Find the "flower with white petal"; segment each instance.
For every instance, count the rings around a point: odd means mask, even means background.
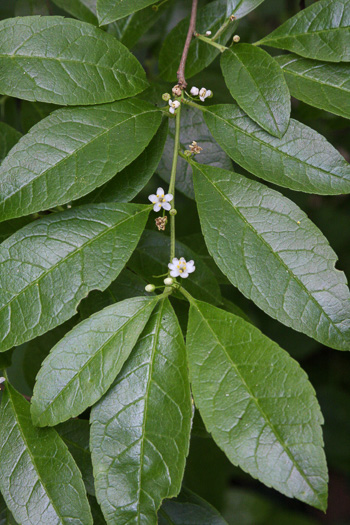
[[[4,383],[6,380],[4,377],[0,377],[0,384]]]
[[[176,100],[174,101],[173,102],[170,98],[169,102],[170,110],[169,108],[170,113],[174,114],[176,109],[180,106],[180,102]]]
[[[199,96],[201,101],[204,102],[206,98],[210,97],[212,94],[211,90],[207,90],[206,88],[201,88],[201,90],[199,92]]]
[[[176,278],[177,277],[186,278],[190,275],[189,274],[194,272],[196,268],[195,267],[193,259],[187,262],[182,256],[179,260],[178,258],[173,258],[172,262],[168,264],[168,268],[171,270],[170,273],[171,276]]]
[[[153,209],[156,212],[160,211],[161,207],[167,211],[171,210],[171,205],[168,203],[173,200],[173,195],[171,194],[165,194],[163,188],[159,187],[157,190],[157,194],[152,194],[148,196],[148,199],[154,204]]]
[[[209,36],[213,33],[209,30],[207,32],[206,30],[205,36]]]
[[[196,96],[198,96],[199,92],[199,89],[197,87],[193,86],[190,91],[191,95]]]

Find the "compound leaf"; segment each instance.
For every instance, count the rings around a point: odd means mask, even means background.
[[[205,109],[204,114],[205,120],[211,132],[220,145],[232,159],[244,168],[259,177],[275,184],[295,190],[326,195],[333,195],[350,193],[350,166],[335,148],[322,136],[312,129],[297,121],[290,119],[290,124],[284,136],[280,139],[272,136],[263,130],[253,122],[236,104],[211,106]]]
[[[350,0],[321,0],[314,3],[291,18],[270,34],[258,42],[259,45],[265,45],[294,52],[304,57],[333,62],[350,62]]]
[[[176,496],[180,490],[189,443],[192,408],[184,343],[180,327],[169,300],[159,301],[139,341],[114,384],[104,398],[93,408],[91,416],[91,447],[97,497],[109,525],[116,525],[122,523],[150,525],[157,525],[157,511],[163,499]]]
[[[54,214],[33,222],[23,228],[2,243],[0,247],[0,332],[1,336],[0,351],[4,351],[31,339],[61,324],[75,314],[79,302],[93,289],[104,290],[118,276],[137,244],[146,222],[150,207],[136,204],[114,204],[110,203],[85,206]]]
[[[111,178],[141,154],[156,132],[161,122],[161,114],[159,110],[146,102],[135,100],[128,100],[94,107],[70,108],[57,110],[32,128],[11,151],[0,167],[0,221],[39,211],[68,202],[88,193]]]
[[[144,90],[148,85],[143,68],[134,56],[119,42],[114,37],[91,25],[74,19],[52,16],[45,17],[35,16],[6,19],[0,22],[0,37],[2,44],[0,55],[0,93],[27,100],[45,102],[62,105],[80,105],[101,104],[133,96]]]
[[[45,525],[52,523],[59,525],[92,525],[92,518],[81,474],[67,448],[57,433],[54,429],[39,429],[34,427],[31,420],[29,403],[7,382],[2,398],[0,413],[0,457],[1,465],[0,488],[8,507],[11,511],[16,521],[22,524],[35,525]]]
[[[116,377],[137,341],[157,301],[157,297],[137,297],[114,304],[93,315],[76,326],[53,348],[44,362],[38,375],[32,399],[31,410],[33,422],[38,426],[53,426],[78,415],[98,401],[106,392]]]
[[[216,442],[232,462],[268,486],[276,489],[288,496],[297,498],[322,510],[327,507],[327,467],[324,452],[321,426],[323,419],[313,388],[303,370],[288,354],[256,328],[239,317],[205,303],[192,301],[190,311],[187,340],[190,377],[195,401],[207,428]]]
[[[259,183],[232,172],[196,164],[194,180],[201,225],[209,251],[220,269],[245,296],[251,299],[267,314],[294,329],[304,333],[328,346],[341,350],[350,350],[350,295],[345,275],[334,268],[338,258],[320,231],[294,203],[279,193]]]

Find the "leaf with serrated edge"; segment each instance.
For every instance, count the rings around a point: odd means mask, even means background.
[[[305,373],[289,354],[251,325],[239,317],[205,303],[195,301],[191,303],[187,339],[190,378],[196,405],[199,409],[207,429],[232,462],[268,486],[276,489],[288,496],[299,499],[322,510],[327,507],[327,467],[324,452],[321,426],[323,419],[314,391]]]
[[[93,408],[91,416],[91,448],[97,498],[109,525],[119,525],[123,523],[149,525],[157,523],[157,511],[163,498],[176,496],[180,490],[189,443],[192,410],[184,343],[179,324],[169,301],[165,299],[160,301],[153,313],[139,341],[114,384],[104,398]]]
[[[350,0],[321,0],[316,2],[292,17],[270,34],[258,42],[259,45],[265,45],[290,51],[307,58],[311,58],[333,62],[350,62]]]
[[[92,518],[81,474],[66,446],[54,429],[39,429],[34,427],[31,421],[29,403],[7,382],[3,395],[0,410],[0,459],[1,465],[0,488],[7,505],[18,522],[24,525],[46,525],[50,524],[65,525],[92,525]]]
[[[284,76],[275,60],[266,52],[250,44],[239,44],[228,49],[222,54],[220,63],[226,84],[231,94],[238,104],[248,115],[252,119],[268,132],[277,137],[282,137],[288,128],[291,108],[290,95]]]
[[[206,501],[191,491],[183,487],[180,494],[176,499],[170,500],[165,500],[158,514],[158,525],[227,525],[227,523],[217,511],[217,510]]]
[[[112,305],[93,315],[76,326],[60,341],[54,347],[43,363],[35,384],[31,407],[31,413],[34,424],[38,426],[53,426],[78,415],[98,401],[106,392],[118,374],[136,343],[138,338],[146,324],[158,300],[158,297],[136,297]]]
[[[181,111],[181,144],[184,149],[188,149],[194,139],[203,150],[197,157],[197,161],[204,164],[211,165],[227,169],[232,169],[232,162],[228,155],[224,152],[212,136],[204,120],[202,112],[194,108],[184,106]],[[163,155],[158,166],[157,173],[162,179],[169,183],[173,158],[175,129],[175,122],[172,118],[169,124],[169,133],[165,145]],[[180,157],[178,159],[176,180],[175,184],[177,189],[190,198],[194,199],[194,192],[192,178],[192,170],[190,164]]]
[[[189,21],[189,16],[180,22],[167,36],[160,51],[159,62],[159,71],[162,78],[168,81],[176,81],[177,77],[177,70],[188,31]],[[208,45],[196,38],[191,41],[189,49],[185,72],[187,80],[188,79],[206,68],[216,57],[220,53],[219,49]],[[196,29],[199,33],[205,33],[208,29],[214,34],[222,25],[226,19],[226,0],[216,0],[198,10],[197,16]],[[235,25],[231,23],[221,36],[217,39],[217,43],[224,45],[233,33]]]
[[[110,179],[139,156],[151,140],[161,123],[161,112],[151,104],[137,100],[129,100],[94,107],[70,108],[57,110],[33,127],[11,151],[0,167],[0,220],[13,218],[35,212],[66,203],[85,195]]]
[[[143,68],[130,51],[112,36],[89,24],[74,19],[52,16],[47,17],[33,16],[35,17],[10,18],[0,22],[0,37],[2,44],[0,55],[0,93],[27,100],[45,102],[62,105],[80,105],[101,104],[134,96],[147,88],[148,84]]]
[[[293,54],[278,56],[275,59],[282,69],[289,87],[292,96],[310,105],[333,113],[340,116],[350,119],[350,64],[336,64],[306,59]]]
[[[120,0],[97,0],[97,13],[99,22],[101,26],[110,23],[114,21],[125,17],[130,14],[142,9],[154,3],[154,0],[133,0],[132,2],[128,1]]]
[[[0,163],[5,158],[8,153],[12,148],[19,140],[21,138],[22,134],[4,122],[0,122]]]
[[[259,183],[232,172],[196,164],[194,179],[197,201],[202,229],[209,251],[220,269],[243,294],[252,300],[267,314],[285,324],[335,349],[350,350],[350,295],[344,273],[335,269],[336,255],[321,232],[294,203],[279,193]]]
[[[110,203],[84,206],[51,215],[33,222],[14,234],[0,245],[0,351],[4,351],[42,334],[67,320],[75,314],[79,302],[93,289],[104,290],[118,276],[137,244],[146,223],[150,207],[136,204],[116,204]]]
[[[230,155],[232,159],[244,168],[259,177],[275,184],[295,190],[324,195],[333,195],[350,193],[350,166],[335,148],[322,136],[312,129],[297,121],[290,119],[290,124],[284,136],[280,139],[272,136],[263,130],[254,122],[235,104],[211,106],[205,109],[204,118],[209,128],[214,137],[226,153]]]

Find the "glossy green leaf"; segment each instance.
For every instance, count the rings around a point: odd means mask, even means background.
[[[65,11],[78,19],[91,24],[98,26],[98,22],[96,14],[96,0],[52,0],[53,3]]]
[[[281,138],[288,128],[291,108],[290,95],[284,76],[275,60],[265,51],[249,44],[238,44],[226,50],[221,57],[221,68],[228,88],[233,97],[248,116],[256,122],[264,129],[271,134]]]
[[[290,497],[294,497],[325,511],[327,504],[327,467],[324,452],[321,426],[323,419],[313,388],[303,370],[288,354],[254,327],[239,317],[205,303],[195,301],[191,303],[187,340],[190,377],[195,401],[208,430],[233,463],[264,483]]]
[[[137,244],[145,225],[150,207],[131,204],[96,204],[82,207],[51,215],[29,224],[1,244],[0,249],[0,329],[1,339],[0,350],[4,351],[33,338],[61,324],[75,314],[79,302],[93,289],[104,290],[118,276]]]
[[[153,313],[139,341],[114,384],[104,398],[93,408],[91,416],[91,447],[97,497],[108,525],[132,524],[157,525],[157,511],[163,498],[176,496],[180,490],[189,444],[192,410],[184,342],[177,319],[167,298],[160,301]]]
[[[70,418],[75,417],[98,401],[106,392],[116,377],[137,341],[151,314],[158,300],[158,297],[137,297],[120,302],[106,308],[80,323],[61,340],[52,350],[44,362],[38,375],[32,399],[31,413],[34,424],[38,426],[53,426]]]
[[[1,77],[0,82],[0,93],[27,100],[46,102],[64,105],[82,105],[106,103],[136,95],[148,86],[144,70],[134,56],[121,44],[116,39],[90,24],[68,18],[51,16],[49,17],[28,17],[8,19],[0,22],[0,36],[2,43],[0,58]]]
[[[83,300],[79,306],[79,312],[82,318],[84,319],[108,306],[109,306],[123,300],[144,295],[148,297],[155,294],[146,292],[145,289],[147,282],[140,276],[125,268],[120,274],[116,280],[112,282],[108,288],[102,292],[98,291],[92,291],[87,298]]]
[[[151,104],[137,100],[129,100],[93,107],[69,108],[56,111],[32,128],[11,151],[0,167],[0,220],[12,218],[60,205],[87,194],[111,178],[138,157],[149,143],[161,123],[161,112]]]
[[[1,163],[13,146],[18,142],[21,137],[21,133],[16,130],[4,122],[0,122],[0,163]]]
[[[290,124],[284,136],[280,139],[272,136],[263,130],[240,110],[239,106],[233,105],[219,105],[206,108],[204,114],[205,120],[211,132],[222,148],[230,155],[233,160],[256,176],[284,187],[304,192],[328,195],[333,195],[350,193],[350,166],[333,146],[322,136],[312,129],[297,121],[290,119]]]
[[[220,515],[215,508],[199,496],[184,487],[179,496],[173,500],[166,500],[159,511],[158,516],[158,525],[227,525],[227,523]]]
[[[23,16],[40,15],[42,16],[49,15],[49,3],[45,0],[15,0],[15,16]]]
[[[220,269],[244,295],[255,302],[265,313],[296,330],[304,333],[328,346],[341,350],[350,350],[350,295],[345,275],[334,267],[338,258],[321,232],[294,203],[279,193],[259,183],[232,172],[197,164],[195,168],[195,189],[202,229],[209,250]]]
[[[350,64],[333,64],[302,58],[292,54],[275,57],[275,59],[282,69],[288,84],[291,94],[296,98],[312,106],[320,108],[346,118],[350,118]]]
[[[92,525],[92,518],[81,475],[75,463],[68,450],[54,429],[38,429],[33,426],[30,415],[29,403],[7,382],[3,395],[0,411],[0,459],[1,465],[0,488],[7,505],[14,517],[20,524],[33,525],[46,525],[50,523],[60,525]]]
[[[169,271],[168,266],[171,242],[170,237],[155,231],[146,230],[143,234],[135,252],[129,262],[129,267],[137,273],[141,275],[150,282],[158,284],[163,284],[164,277],[158,278],[153,278]],[[191,274],[189,278],[181,279],[181,284],[193,295],[197,298],[210,301],[216,304],[220,304],[221,300],[221,296],[220,289],[213,273],[203,261],[189,247],[176,240],[175,250],[175,254],[178,258],[183,257],[187,260],[194,260],[196,268],[195,272]]]
[[[213,138],[205,122],[201,111],[184,105],[181,111],[181,133],[180,138],[183,149],[189,149],[189,145],[195,140],[203,149],[196,159],[198,162],[227,169],[232,169],[232,161]],[[164,180],[169,183],[173,158],[174,145],[175,125],[174,119],[171,119],[169,125],[169,132],[167,140],[165,144],[164,153],[158,166],[157,173]],[[180,191],[188,197],[194,199],[194,194],[191,165],[179,156],[178,160],[176,182],[176,189]]]
[[[177,77],[177,72],[188,30],[189,22],[189,16],[180,22],[167,36],[160,51],[159,62],[159,70],[161,77],[168,81],[176,81]],[[206,68],[216,57],[220,51],[216,48],[207,44],[197,39],[193,39],[190,45],[185,73],[186,78],[188,79]],[[196,30],[200,33],[205,33],[208,29],[214,34],[226,20],[226,0],[217,0],[198,10],[197,17]],[[235,24],[231,24],[216,41],[220,44],[225,44],[233,33]]]
[[[287,50],[307,58],[311,58],[333,62],[350,62],[350,0],[321,0],[314,3],[287,21],[269,35],[259,41],[259,45],[265,45]]]
[[[105,25],[110,23],[114,21],[125,17],[130,14],[140,10],[154,3],[154,0],[133,0],[132,2],[123,0],[97,0],[97,13],[100,26],[101,25]]]
[[[84,198],[84,202],[130,202],[145,186],[157,169],[162,156],[168,131],[168,121],[164,120],[159,130],[141,155],[128,165],[111,180]]]
[[[88,420],[78,419],[68,421],[57,426],[56,430],[68,448],[80,470],[88,494],[95,496],[93,473],[90,450],[89,446],[90,438],[90,426]]]
[[[234,15],[238,19],[242,18],[258,7],[264,0],[227,0],[227,16]]]

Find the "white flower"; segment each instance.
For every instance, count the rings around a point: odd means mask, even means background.
[[[196,96],[198,96],[199,92],[199,89],[196,87],[192,87],[190,91],[191,95]]]
[[[172,101],[170,98],[169,103],[170,109],[170,113],[174,114],[176,109],[180,106],[180,102],[175,100],[176,101]]]
[[[179,258],[181,259],[173,258],[172,263],[169,263],[168,266],[171,271],[170,270],[170,275],[173,277],[177,277],[179,276],[183,278],[187,278],[190,273],[194,272],[196,268],[195,267],[193,259],[187,262],[186,261],[183,257]]]
[[[210,97],[212,94],[211,90],[207,90],[206,88],[201,88],[201,90],[199,92],[200,99],[203,103],[204,102],[206,98]]]
[[[160,211],[161,207],[162,208],[168,211],[171,209],[171,205],[168,203],[173,200],[173,195],[171,194],[165,194],[163,188],[159,187],[157,190],[157,194],[152,194],[148,196],[148,199],[154,204],[153,209],[156,212]]]
[[[209,36],[213,33],[209,30],[207,31],[206,31],[205,35],[208,36]]]
[[[0,377],[0,384],[4,383],[6,380],[4,377]]]

